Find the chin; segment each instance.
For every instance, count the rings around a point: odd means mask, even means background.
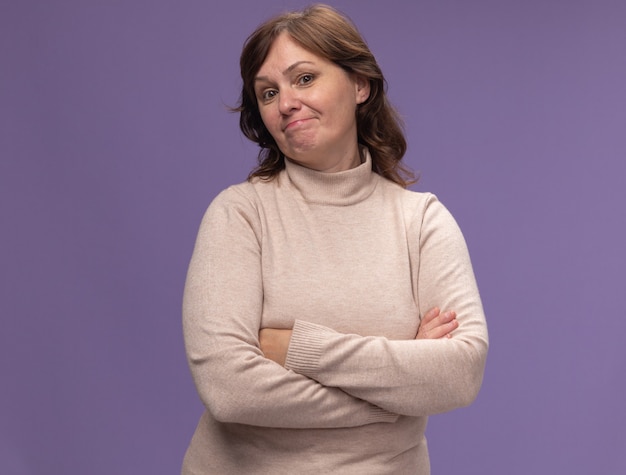
[[[282,152],[293,161],[306,163],[316,161],[317,152],[316,151],[316,147],[312,144],[303,144],[297,147],[290,147],[288,152]]]

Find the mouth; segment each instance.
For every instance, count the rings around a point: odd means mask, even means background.
[[[294,129],[309,122],[312,119],[308,118],[303,118],[305,119],[299,119],[292,121],[288,123],[283,127],[283,131]]]

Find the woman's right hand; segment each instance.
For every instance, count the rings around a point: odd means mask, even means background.
[[[441,313],[439,307],[434,307],[427,312],[422,319],[415,339],[430,339],[451,338],[451,332],[456,329],[459,325],[454,311],[448,311]]]

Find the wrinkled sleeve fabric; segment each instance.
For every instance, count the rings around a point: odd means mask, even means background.
[[[459,326],[450,339],[393,341],[382,337],[364,336],[338,333],[329,328],[301,320],[296,320],[286,360],[286,367],[298,373],[312,378],[326,386],[339,388],[348,393],[395,413],[412,416],[426,416],[468,405],[476,398],[482,382],[488,347],[488,336],[485,318],[466,243],[460,229],[451,214],[433,195],[429,195],[417,220],[408,228],[407,235],[417,245],[410,247],[413,270],[414,291],[421,316],[434,306],[456,312]]]
[[[213,200],[202,220],[188,270],[183,299],[183,331],[186,352],[193,379],[202,402],[217,421],[280,428],[316,428],[353,427],[378,422],[394,422],[398,416],[335,387],[327,387],[314,380],[286,369],[264,357],[260,349],[258,339],[263,300],[263,290],[260,243],[263,238],[258,206],[251,197],[255,192],[240,186],[227,189]]]

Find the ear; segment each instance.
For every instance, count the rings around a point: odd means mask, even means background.
[[[365,76],[355,75],[354,79],[355,83],[356,101],[357,104],[361,104],[369,98],[370,94],[370,81]]]

